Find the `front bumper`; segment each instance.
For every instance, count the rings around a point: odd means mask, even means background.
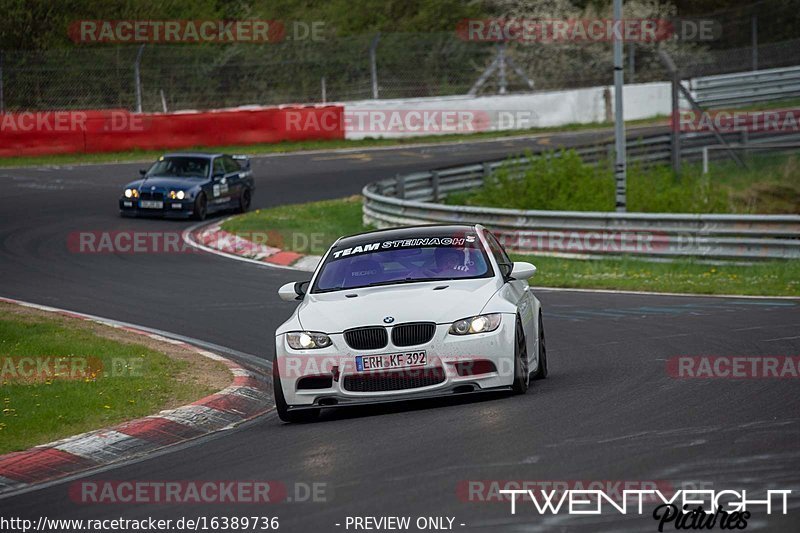
[[[438,324],[432,340],[425,344],[407,347],[396,347],[390,342],[386,347],[376,350],[354,350],[348,346],[341,333],[330,335],[333,344],[329,348],[314,350],[294,350],[287,346],[284,335],[276,336],[276,361],[286,403],[291,407],[337,406],[376,403],[440,396],[458,392],[492,390],[509,387],[513,383],[514,361],[515,315],[504,314],[500,325],[496,331],[474,335],[458,336],[447,333],[451,324]],[[423,350],[427,354],[427,364],[421,367],[363,372],[356,371],[355,356],[417,352]],[[366,392],[348,390],[346,383],[354,383],[347,377],[380,379],[399,371],[405,376],[436,375],[435,383],[396,390],[377,390]],[[315,378],[317,385],[328,385],[321,388],[307,388],[308,381],[303,378]]]
[[[119,208],[122,215],[129,216],[143,216],[184,218],[192,216],[194,211],[194,202],[188,199],[180,200],[163,200],[162,204],[162,208],[141,208],[138,199],[119,198]]]

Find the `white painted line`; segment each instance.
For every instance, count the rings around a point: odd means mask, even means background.
[[[763,340],[760,342],[772,342],[784,340],[789,340],[800,339],[800,336],[792,336],[788,337],[784,337],[769,339]]]
[[[201,405],[189,405],[167,411],[163,411],[157,416],[192,428],[201,429],[207,431],[215,431],[228,426],[244,419],[244,417],[224,412]]]
[[[63,439],[51,447],[73,455],[89,459],[101,464],[106,464],[118,460],[125,455],[132,452],[137,454],[163,445],[156,442],[143,440],[126,434],[111,430],[101,430]]]
[[[718,294],[684,293],[658,292],[637,291],[629,290],[594,289],[576,288],[569,288],[538,286],[531,286],[531,289],[538,291],[567,292],[601,293],[610,294],[628,294],[648,296],[671,296],[701,298],[726,298],[749,299],[763,300],[764,299],[787,300],[797,300],[800,304],[800,296],[767,296],[726,294],[722,295]]]

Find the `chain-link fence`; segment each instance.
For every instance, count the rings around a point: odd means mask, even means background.
[[[219,108],[236,106],[345,101],[374,98],[403,98],[467,94],[501,49],[496,43],[467,41],[452,33],[367,35],[314,42],[284,42],[273,44],[199,45],[87,46],[38,52],[5,50],[0,57],[0,111],[119,108],[148,111]],[[536,91],[612,84],[611,43],[511,43],[503,51],[533,83]],[[752,47],[715,50],[698,44],[671,44],[671,53],[684,77],[748,70],[752,67]],[[668,79],[654,45],[628,44],[626,82],[642,82]],[[757,50],[759,69],[800,64],[800,38],[761,45]],[[531,90],[524,79],[509,67],[504,83],[499,75],[490,76],[480,88],[479,94]]]

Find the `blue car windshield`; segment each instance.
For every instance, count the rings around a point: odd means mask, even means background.
[[[147,172],[147,176],[172,177],[179,178],[188,177],[186,178],[208,177],[209,173],[209,164],[210,160],[208,158],[185,156],[178,156],[176,157],[164,157],[158,160]]]
[[[474,234],[464,237],[432,237],[368,243],[350,248],[339,248],[332,250],[322,267],[311,292],[318,293],[372,286],[428,281],[491,277],[493,273],[485,253]]]

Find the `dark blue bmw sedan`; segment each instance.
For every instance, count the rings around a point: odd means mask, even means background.
[[[231,209],[241,212],[246,211],[250,206],[255,187],[248,157],[223,154],[191,153],[175,153],[161,156],[148,170],[140,169],[141,178],[127,184],[118,202],[122,216],[135,216],[140,215],[174,217],[192,217],[201,221],[210,213]]]

